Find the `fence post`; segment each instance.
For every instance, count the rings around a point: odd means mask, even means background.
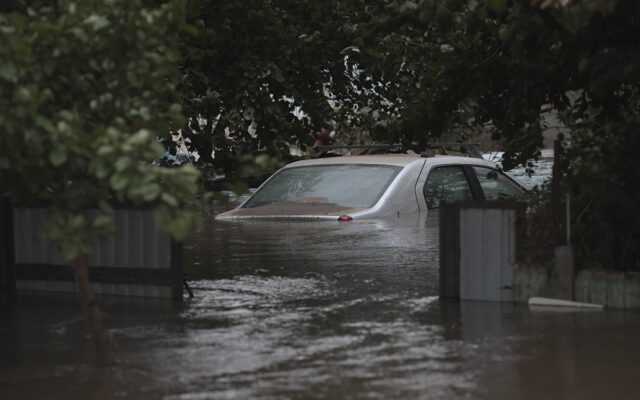
[[[554,160],[552,176],[552,211],[556,232],[556,246],[554,249],[554,266],[559,282],[560,297],[570,300],[575,299],[575,291],[574,287],[575,275],[575,270],[573,250],[570,238],[571,228],[570,199],[569,194],[562,194],[562,183],[563,175],[566,169],[566,157],[562,142],[564,138],[560,133],[554,143]],[[563,197],[566,203],[563,208]]]
[[[475,300],[513,302],[513,276],[517,253],[516,237],[521,224],[522,206],[515,202],[504,201],[484,202],[470,201],[441,206],[440,213],[440,297],[467,300]]]
[[[459,299],[460,295],[460,207],[450,204],[442,204],[439,213],[439,245],[440,251],[439,290],[441,298]]]
[[[183,299],[183,288],[185,276],[184,277],[183,260],[183,244],[173,239],[171,241],[170,272],[172,283],[172,297],[175,302],[181,302]]]
[[[563,139],[563,135],[560,134],[554,142],[554,159],[552,171],[551,190],[551,199],[552,215],[554,224],[556,245],[561,245],[566,243],[564,234],[565,230],[565,218],[563,205],[562,182],[563,174],[565,169],[564,164],[565,163],[564,150],[562,143]]]
[[[13,213],[11,201],[6,197],[0,195],[0,307],[4,307],[9,306],[14,303],[16,296],[16,280],[15,271],[14,248]]]

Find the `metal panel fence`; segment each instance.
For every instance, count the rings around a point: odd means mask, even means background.
[[[115,235],[99,240],[95,243],[89,257],[91,285],[96,294],[145,297],[173,298],[178,300],[182,298],[183,276],[181,261],[181,246],[160,230],[155,221],[151,210],[117,209],[114,216],[116,229]],[[48,210],[41,208],[15,208],[13,212],[13,237],[15,245],[15,272],[17,292],[76,292],[73,270],[62,258],[55,245],[44,237],[43,228],[47,218]]]
[[[460,299],[465,300],[513,301],[513,295],[512,291],[515,250],[515,209],[463,208],[460,214]]]
[[[443,297],[458,298],[464,300],[505,301],[513,301],[513,273],[516,260],[516,244],[518,212],[523,208],[516,203],[506,202],[467,202],[444,206],[440,213],[440,260],[440,292]]]

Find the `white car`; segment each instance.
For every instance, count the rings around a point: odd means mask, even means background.
[[[397,218],[412,216],[426,216],[429,210],[439,207],[440,203],[469,200],[493,200],[519,197],[525,193],[525,189],[499,170],[495,163],[477,158],[458,156],[424,156],[403,154],[346,156],[312,159],[290,163],[278,171],[263,183],[254,194],[236,208],[216,216],[216,220],[243,219],[319,219],[345,221],[364,219]]]

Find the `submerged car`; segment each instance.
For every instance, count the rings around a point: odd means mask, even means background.
[[[459,156],[439,155],[426,157],[414,154],[382,154],[376,155],[345,156],[304,160],[288,164],[265,181],[254,194],[236,208],[218,215],[215,219],[323,219],[345,221],[362,219],[397,218],[427,214],[429,210],[438,208],[442,202],[452,202],[470,200],[492,200],[517,198],[525,194],[525,189],[500,171],[494,163],[477,158]]]

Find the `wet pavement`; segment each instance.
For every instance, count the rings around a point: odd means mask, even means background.
[[[568,399],[640,399],[640,314],[632,312],[538,312],[510,304],[441,302],[437,297],[438,279],[437,225],[414,220],[397,223],[269,222],[207,222],[186,246],[186,260],[195,298],[178,307],[154,301],[137,302],[103,301],[116,361],[111,367],[96,368],[93,363],[91,342],[83,338],[81,322],[73,300],[23,300],[13,313],[0,316],[0,399],[97,399],[120,398],[210,399]]]

